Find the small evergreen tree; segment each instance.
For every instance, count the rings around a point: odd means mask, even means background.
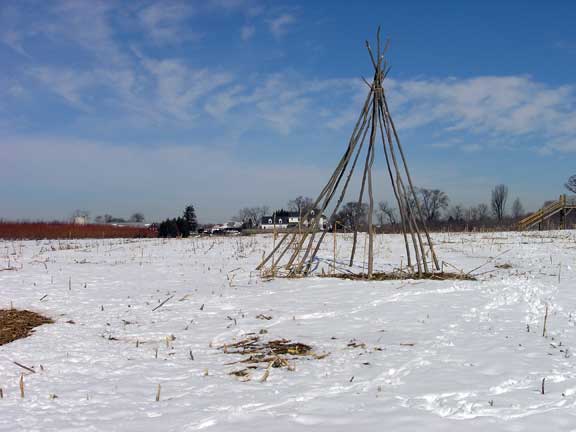
[[[163,238],[167,237],[166,232],[167,232],[166,227],[166,221],[163,221],[159,223],[158,228],[158,237]]]
[[[168,222],[167,227],[167,231],[168,237],[174,238],[179,236],[181,234],[177,223],[176,219],[169,219]]]
[[[161,222],[158,226],[158,237],[165,238],[172,238],[180,236],[185,237],[189,237],[190,233],[196,232],[198,225],[195,213],[195,209],[192,205],[188,205],[185,209],[182,217],[171,219],[167,219]]]
[[[181,233],[176,219],[166,219],[159,224],[158,229],[158,237],[165,238],[173,238],[178,237]]]
[[[191,232],[196,232],[198,227],[197,219],[193,205],[188,205],[185,209],[184,211],[183,218],[187,224],[188,228],[188,234]]]
[[[175,222],[180,235],[185,238],[189,237],[191,230],[190,232],[190,228],[189,221],[183,217],[179,217],[181,218],[174,219]]]

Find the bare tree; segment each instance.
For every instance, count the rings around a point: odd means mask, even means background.
[[[354,229],[356,226],[360,231],[367,225],[368,205],[364,203],[360,204],[356,201],[345,203],[342,208],[335,216],[335,221],[332,222],[341,224],[348,229]]]
[[[129,220],[131,222],[141,223],[144,222],[145,218],[142,212],[136,212],[132,214]]]
[[[254,227],[259,225],[260,221],[269,211],[269,206],[255,206],[253,207],[246,207],[239,210],[238,214],[233,218],[236,220],[247,224]]]
[[[397,218],[396,209],[389,205],[387,201],[383,201],[378,204],[379,209],[378,214],[380,225],[384,225],[384,221],[386,218],[389,224],[394,225],[397,223]]]
[[[476,211],[477,217],[479,221],[485,221],[488,217],[489,212],[489,208],[487,204],[483,203],[480,204],[476,206]]]
[[[525,213],[524,208],[519,198],[516,198],[513,203],[512,206],[512,217],[515,219],[520,219],[524,214]]]
[[[255,213],[253,209],[255,209],[252,207],[244,207],[246,208],[241,208],[237,213],[237,214],[232,217],[232,220],[240,222],[249,222],[253,223],[256,219]]]
[[[464,219],[464,209],[462,205],[458,204],[453,206],[452,206],[449,212],[449,217],[450,217],[455,221],[463,221]]]
[[[428,222],[433,222],[439,219],[441,211],[446,209],[449,203],[449,199],[445,192],[438,189],[434,189],[418,188],[417,190],[420,200],[423,212],[425,217]]]
[[[491,202],[492,212],[499,222],[503,220],[506,210],[506,205],[508,197],[509,190],[507,186],[503,184],[498,184],[492,191],[491,198]]]
[[[576,193],[576,175],[572,175],[565,184],[565,188],[571,192],[574,193]]]
[[[313,199],[308,197],[299,196],[294,199],[289,201],[287,205],[289,210],[296,212],[300,215],[305,216],[307,212],[313,209],[314,201]]]
[[[465,221],[468,223],[472,223],[478,221],[479,217],[478,216],[478,212],[477,207],[469,207],[465,212]]]

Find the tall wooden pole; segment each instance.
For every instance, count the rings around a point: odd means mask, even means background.
[[[377,106],[379,102],[375,94],[373,106],[370,144],[368,151],[369,162],[368,171],[368,189],[369,201],[368,224],[368,264],[367,275],[368,279],[372,279],[373,273],[374,248],[373,241],[374,234],[373,227],[373,219],[374,205],[372,179],[372,168],[374,160],[374,154],[376,134],[377,122],[376,117],[378,114]],[[380,90],[376,87],[375,91],[376,93]],[[377,71],[377,77],[379,74],[377,69]],[[378,79],[377,83],[380,84]]]

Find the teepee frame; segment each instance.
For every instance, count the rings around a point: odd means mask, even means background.
[[[259,263],[258,270],[264,269],[269,263],[271,272],[275,274],[295,277],[309,275],[313,262],[328,231],[320,231],[320,219],[330,204],[334,204],[331,221],[342,203],[361,154],[365,153],[358,204],[362,205],[365,193],[368,195],[368,249],[367,278],[371,279],[374,274],[374,231],[373,220],[374,206],[372,168],[374,164],[376,145],[382,142],[390,182],[399,211],[406,254],[408,271],[419,276],[433,272],[430,266],[440,271],[438,262],[409,171],[405,154],[402,148],[397,130],[390,114],[383,83],[390,69],[384,59],[389,43],[381,50],[380,35],[380,28],[377,30],[377,51],[375,56],[367,40],[366,45],[374,70],[374,75],[371,83],[364,79],[369,88],[361,113],[356,123],[347,148],[330,178],[318,196],[311,210],[303,217],[309,224],[292,232],[286,232],[270,253]],[[353,267],[356,251],[358,226],[354,226],[353,241],[349,265]]]

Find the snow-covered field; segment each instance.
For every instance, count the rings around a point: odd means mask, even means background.
[[[509,431],[576,430],[576,231],[558,232],[451,234],[434,234],[439,258],[465,271],[476,269],[479,281],[400,281],[368,282],[322,278],[261,280],[254,268],[273,241],[270,236],[232,238],[11,242],[0,242],[0,270],[10,266],[18,269],[0,271],[0,306],[35,310],[54,319],[56,323],[38,328],[32,336],[0,347],[0,387],[5,395],[0,401],[0,431],[192,431],[196,430],[273,431],[283,430],[344,431]],[[291,361],[296,369],[272,368],[266,382],[259,381],[265,368],[254,371],[251,381],[243,382],[228,374],[239,366],[225,364],[242,358],[222,352],[218,347],[265,329],[267,340],[284,338],[311,345],[317,354],[330,353],[322,359],[306,358]],[[399,265],[403,247],[400,236],[379,236],[376,243],[380,261]],[[332,262],[332,236],[320,256],[319,270]],[[345,234],[338,237],[338,253],[342,260],[351,243]],[[20,399],[19,378],[24,371],[25,399]],[[546,307],[548,307],[547,336],[542,335]],[[15,361],[38,371],[33,374],[15,365]],[[160,383],[160,401],[154,400]],[[255,318],[262,313],[271,320]]]

